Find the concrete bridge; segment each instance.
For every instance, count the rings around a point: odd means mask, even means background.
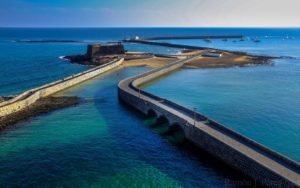
[[[139,89],[140,86],[159,77],[170,73],[175,70],[181,68],[184,64],[198,57],[192,57],[188,59],[181,60],[165,66],[137,76],[120,81],[118,85],[118,92],[120,100],[128,104],[149,117],[155,118],[157,124],[163,124],[168,123],[170,131],[181,131],[187,140],[195,144],[234,168],[257,181],[263,185],[271,187],[300,187],[300,164],[289,159],[230,129],[202,115],[168,100],[159,97]]]

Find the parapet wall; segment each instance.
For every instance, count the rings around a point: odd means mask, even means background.
[[[50,83],[34,89],[25,92],[10,100],[0,103],[0,117],[5,116],[23,109],[36,102],[38,99],[49,96],[73,86],[95,77],[120,65],[124,61],[123,57],[122,59],[118,59],[103,65],[94,68],[68,77],[58,81]]]

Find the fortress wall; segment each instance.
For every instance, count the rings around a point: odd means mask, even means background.
[[[83,72],[75,75],[70,76],[64,79],[50,83],[34,89],[25,92],[10,100],[0,103],[0,117],[16,112],[25,108],[29,106],[34,103],[41,98],[49,96],[73,86],[80,83],[95,77],[120,65],[124,61],[123,57],[122,59],[115,60],[111,62]]]

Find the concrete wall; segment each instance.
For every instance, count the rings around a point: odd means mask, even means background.
[[[63,79],[55,82],[50,83],[34,89],[25,92],[10,100],[0,103],[0,117],[16,112],[23,109],[36,102],[40,98],[49,96],[80,83],[90,79],[97,76],[118,66],[122,63],[124,59],[119,59],[103,65],[97,67],[69,77]]]

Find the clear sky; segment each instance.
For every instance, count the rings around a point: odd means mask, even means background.
[[[0,27],[300,27],[300,0],[0,0]]]

